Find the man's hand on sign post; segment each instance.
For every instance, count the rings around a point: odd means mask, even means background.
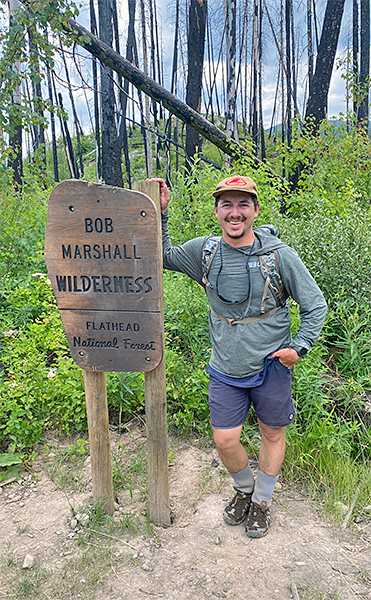
[[[275,352],[267,358],[273,358],[278,357],[280,362],[287,368],[289,369],[295,365],[300,359],[299,355],[297,353],[294,349],[290,348],[283,348]]]
[[[167,211],[169,202],[169,191],[167,186],[164,180],[160,178],[150,178],[146,180],[149,181],[155,181],[159,183],[160,185],[160,200],[161,212],[164,213]]]

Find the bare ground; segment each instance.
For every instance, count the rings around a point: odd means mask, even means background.
[[[114,600],[144,600],[151,597],[169,600],[184,600],[192,598],[228,598],[255,600],[336,600],[371,599],[371,523],[365,521],[345,531],[319,516],[313,504],[298,489],[284,485],[273,495],[271,528],[266,538],[253,540],[246,537],[243,526],[231,527],[223,522],[221,515],[232,490],[228,475],[220,465],[215,450],[182,440],[172,440],[170,479],[171,506],[175,517],[174,525],[167,529],[153,527],[146,518],[145,475],[141,472],[145,446],[145,431],[138,426],[119,437],[116,431],[112,433],[112,449],[125,476],[122,489],[117,492],[117,509],[113,518],[105,523],[89,510],[92,496],[89,460],[84,456],[66,468],[66,445],[57,440],[49,440],[49,447],[40,454],[31,473],[23,473],[21,479],[0,488],[0,598],[42,598]],[[23,565],[27,554],[32,564],[27,569]],[[134,486],[133,472],[137,478]],[[124,442],[123,450],[118,446]]]

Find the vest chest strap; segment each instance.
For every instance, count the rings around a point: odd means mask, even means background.
[[[281,307],[279,306],[265,313],[252,317],[247,317],[240,319],[235,319],[227,318],[219,314],[211,308],[210,309],[211,313],[216,317],[223,320],[227,321],[230,327],[234,325],[251,323],[257,321],[265,319],[270,316],[277,312]]]

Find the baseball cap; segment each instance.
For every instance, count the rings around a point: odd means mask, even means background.
[[[221,194],[228,191],[240,191],[248,193],[256,197],[258,197],[256,185],[254,181],[250,177],[240,176],[233,176],[225,179],[218,183],[215,190],[212,195],[216,198]]]

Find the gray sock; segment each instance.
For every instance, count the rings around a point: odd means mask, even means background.
[[[270,506],[271,500],[275,486],[279,476],[270,476],[259,470],[258,471],[257,479],[256,481],[254,491],[252,498],[253,502],[260,505],[263,501],[266,502],[267,506]]]
[[[248,464],[246,468],[236,473],[230,473],[233,479],[233,484],[235,488],[243,492],[247,493],[251,493],[254,488],[254,479],[253,472]]]

